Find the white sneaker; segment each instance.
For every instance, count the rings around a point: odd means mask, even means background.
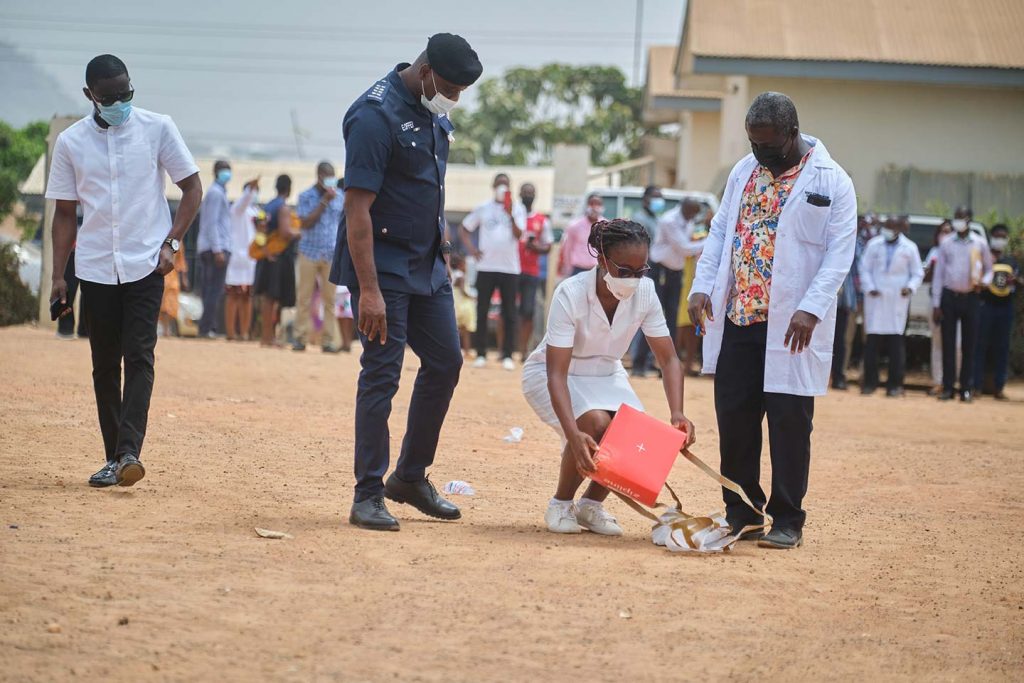
[[[507,371],[515,371],[516,367],[514,360],[511,358],[505,358],[502,363],[503,369]]]
[[[565,504],[553,503],[549,503],[545,515],[545,521],[549,531],[556,533],[581,533],[581,528],[577,522],[576,515],[576,507],[574,503],[570,502]]]
[[[486,358],[482,356],[478,356],[474,361],[472,365],[473,368],[482,368],[486,367]]]
[[[616,519],[611,515],[599,504],[588,503],[579,505],[576,509],[576,521],[583,528],[594,533],[611,536],[621,536],[623,532]]]

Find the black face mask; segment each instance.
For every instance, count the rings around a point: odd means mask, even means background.
[[[792,151],[792,145],[795,138],[791,138],[788,153],[785,145],[777,148],[773,147],[757,146],[756,149],[752,143],[751,148],[756,160],[762,165],[768,168],[776,168],[784,164],[789,155]]]
[[[528,212],[531,211],[536,197],[521,197],[521,201],[524,206]]]

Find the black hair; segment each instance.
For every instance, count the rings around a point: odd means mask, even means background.
[[[643,198],[647,198],[651,197],[654,193],[659,191],[661,189],[655,185],[649,185],[644,188]]]
[[[751,104],[746,116],[745,123],[748,127],[771,127],[780,132],[789,133],[794,129],[799,127],[798,115],[795,105],[791,99],[784,94],[776,92],[764,92],[757,96]]]
[[[1004,232],[1008,234],[1009,230],[1007,225],[1003,223],[994,224],[990,230],[990,234],[997,231]]]
[[[219,159],[214,162],[213,170],[215,174],[222,169],[230,169],[230,162],[223,159]]]
[[[625,244],[643,244],[649,247],[651,243],[651,237],[647,230],[639,223],[625,219],[614,219],[595,222],[592,226],[588,242],[591,251],[595,256],[606,255],[609,249]]]
[[[278,194],[285,194],[290,193],[292,184],[290,176],[283,174],[278,176],[275,182],[275,188]]]
[[[329,170],[334,173],[334,169],[333,164],[325,160],[318,163],[316,171],[318,173],[325,173]]]
[[[121,59],[111,54],[105,54],[94,57],[87,65],[85,75],[86,84],[90,89],[100,80],[117,77],[121,75],[128,75],[127,67]]]

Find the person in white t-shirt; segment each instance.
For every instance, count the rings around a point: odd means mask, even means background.
[[[88,480],[92,487],[131,486],[146,474],[140,459],[154,380],[154,356],[165,275],[174,268],[174,258],[198,210],[203,190],[194,160],[171,118],[132,106],[134,92],[125,62],[107,53],[91,60],[86,68],[84,93],[94,111],[62,132],[55,141],[45,198],[56,201],[53,222],[53,279],[49,300],[66,308],[68,296],[63,274],[76,238],[75,271],[82,285],[93,367],[92,376],[107,464]],[[165,195],[165,174],[183,191],[173,222]],[[81,205],[83,222],[77,229],[76,206]]]
[[[549,530],[556,533],[577,533],[584,529],[604,535],[621,535],[622,530],[602,506],[609,490],[592,481],[577,504],[573,500],[585,477],[596,469],[593,459],[598,444],[616,411],[624,404],[643,411],[642,404],[633,389],[621,361],[638,329],[642,330],[663,371],[663,382],[672,425],[687,432],[689,445],[694,439],[694,428],[683,412],[683,380],[681,368],[652,279],[646,277],[651,236],[640,223],[619,219],[594,224],[588,243],[598,258],[598,266],[562,281],[552,298],[545,337],[524,364],[522,384],[526,400],[540,418],[562,436],[564,445],[556,492],[544,515]]]
[[[459,235],[468,253],[476,259],[477,325],[474,341],[477,356],[473,367],[485,367],[488,335],[487,316],[494,290],[499,292],[504,333],[502,346],[503,366],[506,370],[515,370],[512,354],[516,344],[518,315],[516,301],[521,270],[519,244],[526,227],[526,211],[522,204],[512,201],[509,175],[499,173],[493,181],[494,197],[476,208],[463,221]],[[470,238],[470,233],[478,233],[478,244],[474,245]]]
[[[225,320],[226,336],[228,341],[248,341],[250,337],[252,317],[252,289],[255,279],[256,261],[249,256],[249,247],[257,231],[256,224],[259,216],[265,216],[258,206],[259,178],[244,183],[242,196],[233,203],[230,209],[231,231],[231,257],[228,262],[225,274]]]

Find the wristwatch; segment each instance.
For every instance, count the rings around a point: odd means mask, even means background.
[[[180,248],[180,241],[176,239],[172,238],[167,238],[163,244],[169,246],[174,254],[177,254]]]

